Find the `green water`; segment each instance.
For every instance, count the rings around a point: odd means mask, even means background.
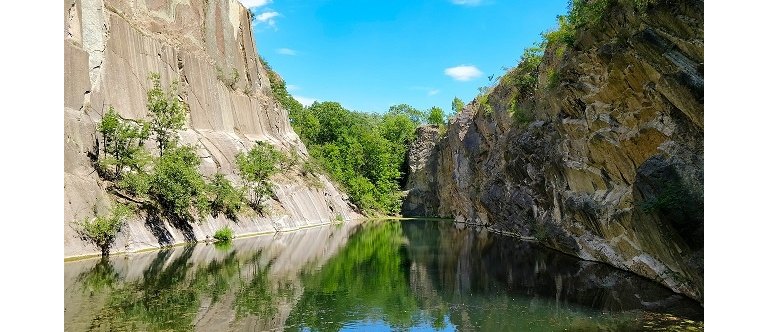
[[[191,331],[329,331],[348,330],[371,331],[560,331],[703,330],[703,309],[698,304],[639,277],[601,264],[583,261],[521,241],[494,235],[482,230],[466,229],[449,222],[413,220],[369,222],[359,225],[328,226],[290,233],[235,240],[230,246],[198,245],[112,258],[108,261],[90,260],[65,263],[65,331]]]

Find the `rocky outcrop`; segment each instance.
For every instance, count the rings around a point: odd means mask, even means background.
[[[649,278],[703,303],[703,2],[690,0],[652,4],[642,14],[630,4],[611,2],[598,28],[577,29],[573,47],[548,47],[540,66],[536,92],[529,97],[519,97],[520,91],[504,79],[490,90],[486,100],[475,100],[452,120],[444,137],[437,138],[423,130],[415,145],[414,179],[429,178],[420,171],[435,170],[436,181],[415,180],[408,183],[418,192],[437,193],[437,203],[420,195],[408,196],[408,212],[415,214],[436,210],[437,215],[454,217],[457,221],[488,226],[492,231],[539,241],[548,246],[587,260],[604,262]],[[514,116],[511,112],[527,112],[532,119]],[[429,154],[422,148],[435,145]]]
[[[206,176],[221,171],[232,180],[237,180],[233,165],[235,154],[249,148],[257,141],[269,142],[284,151],[294,149],[302,156],[307,151],[290,126],[286,112],[272,96],[265,68],[260,61],[255,47],[250,13],[236,0],[192,1],[138,0],[131,1],[103,0],[64,0],[64,59],[65,63],[64,136],[64,229],[65,256],[98,253],[97,249],[85,243],[77,236],[72,222],[107,211],[109,196],[95,172],[88,155],[96,143],[95,126],[110,105],[123,117],[129,119],[147,118],[146,93],[151,83],[148,79],[149,72],[159,72],[165,86],[174,80],[180,83],[180,97],[189,108],[186,128],[181,134],[182,143],[195,145],[202,160],[201,170]],[[243,216],[236,224],[220,216],[187,225],[172,225],[166,222],[139,217],[126,224],[112,251],[131,251],[202,239],[227,223],[239,234],[276,231],[327,223],[340,217],[347,220],[357,217],[342,194],[324,177],[308,179],[297,174],[285,173],[276,178],[276,199],[269,202],[272,213],[268,216]]]

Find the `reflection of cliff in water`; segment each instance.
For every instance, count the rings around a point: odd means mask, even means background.
[[[528,299],[531,306],[552,301],[556,307],[574,306],[590,308],[608,313],[624,312],[639,309],[673,314],[703,321],[703,308],[696,302],[666,289],[651,281],[633,274],[599,263],[585,261],[527,242],[494,234],[481,229],[466,229],[460,224],[423,221],[403,223],[404,234],[407,238],[412,271],[411,282],[415,292],[441,294],[445,301],[453,303],[471,302],[472,298],[480,294],[488,295],[497,294],[518,299]]]
[[[92,330],[106,331],[111,330],[281,330],[291,310],[303,290],[298,278],[300,269],[321,265],[338,252],[356,226],[346,225],[322,227],[309,230],[234,241],[231,246],[219,247],[208,245],[180,247],[128,256],[114,256],[109,260],[85,260],[65,264],[65,330],[77,331]]]

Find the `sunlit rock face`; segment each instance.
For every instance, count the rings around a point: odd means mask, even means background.
[[[475,100],[452,119],[443,138],[422,130],[415,144],[417,160],[411,160],[412,179],[407,190],[437,193],[436,202],[417,196],[409,196],[407,213],[416,214],[434,209],[434,215],[455,217],[457,221],[487,226],[496,232],[537,240],[548,246],[584,259],[604,262],[652,279],[703,303],[703,135],[704,131],[703,68],[703,1],[660,2],[641,14],[628,4],[614,4],[608,8],[599,28],[577,30],[574,45],[565,49],[547,48],[540,66],[536,92],[514,106],[532,113],[532,121],[523,123],[510,114],[510,104],[519,91],[510,84],[500,83],[491,90],[487,98],[490,111]],[[432,169],[435,175],[419,174]]]
[[[65,257],[99,252],[78,238],[72,222],[107,211],[108,196],[105,184],[99,181],[88,155],[96,143],[96,124],[111,105],[125,119],[147,118],[146,93],[152,83],[147,79],[151,71],[159,73],[165,87],[172,81],[179,81],[180,97],[189,108],[185,129],[181,133],[181,143],[195,145],[202,160],[201,170],[205,176],[220,171],[232,180],[237,180],[233,163],[236,154],[249,148],[257,141],[267,141],[285,152],[295,148],[301,156],[307,151],[291,127],[286,112],[272,96],[268,79],[255,47],[250,14],[237,0],[201,1],[158,1],[66,0],[64,4],[64,74],[65,78],[64,119],[64,230]],[[282,173],[276,181],[276,199],[269,202],[272,213],[268,216],[242,216],[239,223],[229,225],[239,234],[282,230],[327,223],[340,217],[346,220],[357,218],[344,197],[325,177],[310,180],[297,173]],[[163,222],[152,223],[139,216],[124,227],[112,251],[130,251],[200,239],[229,223],[223,216],[180,227]]]

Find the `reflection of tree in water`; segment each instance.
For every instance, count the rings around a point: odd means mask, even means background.
[[[83,292],[88,293],[92,296],[95,294],[101,293],[106,288],[112,289],[117,281],[119,280],[119,275],[110,263],[108,259],[104,258],[99,261],[91,270],[81,273],[77,279],[77,283],[81,285]]]
[[[194,329],[195,320],[203,299],[210,299],[211,306],[227,296],[235,296],[234,306],[238,313],[238,319],[251,315],[270,320],[276,311],[276,301],[293,295],[293,285],[286,283],[279,284],[276,290],[272,288],[268,275],[272,263],[259,267],[260,251],[245,259],[239,259],[234,250],[221,260],[213,260],[206,264],[196,267],[190,262],[194,247],[185,247],[176,257],[172,257],[174,250],[160,251],[144,272],[142,280],[120,283],[117,274],[109,261],[100,262],[94,268],[80,276],[84,288],[94,292],[109,291],[107,304],[97,313],[88,330],[172,330],[176,331]]]
[[[360,231],[350,236],[346,246],[318,271],[302,274],[302,282],[305,288],[303,295],[291,313],[286,324],[289,328],[296,329],[307,327],[313,330],[330,331],[338,331],[346,322],[366,320],[383,320],[396,329],[401,329],[413,326],[417,321],[418,304],[408,285],[409,273],[409,263],[405,254],[404,239],[400,223],[394,222],[385,222],[378,224],[364,224]]]

